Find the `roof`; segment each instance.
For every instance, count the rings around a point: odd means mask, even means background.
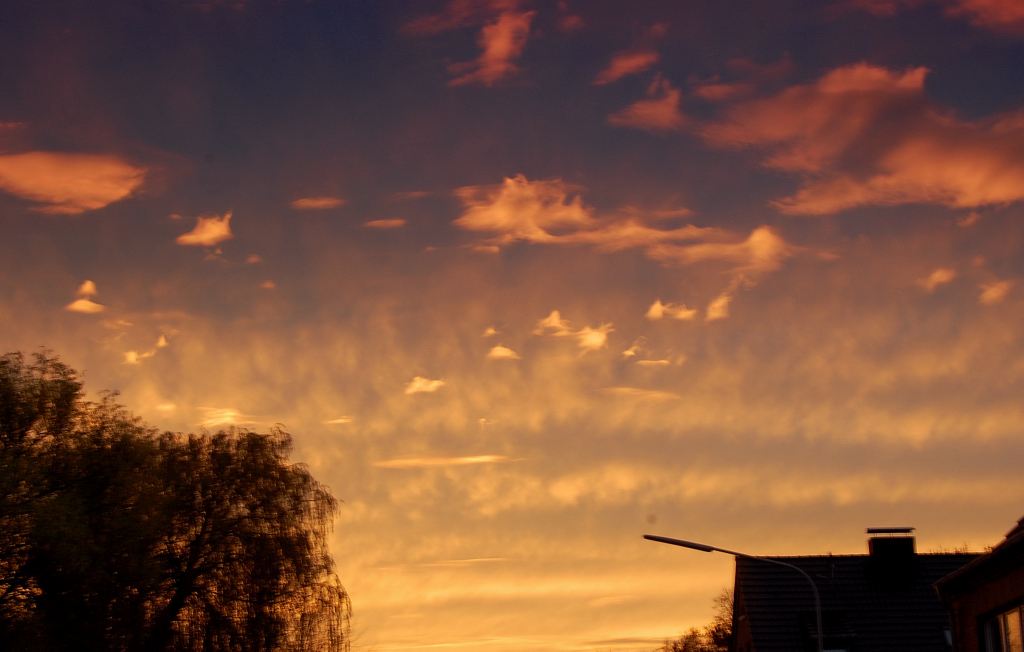
[[[799,567],[814,578],[821,597],[826,648],[844,648],[858,651],[949,652],[946,632],[949,628],[948,614],[932,585],[938,580],[972,561],[977,554],[921,554],[910,556],[901,568],[906,572],[895,577],[880,568],[870,555],[770,557]],[[756,652],[776,652],[814,649],[816,631],[813,596],[805,577],[790,569],[748,558],[737,558],[737,594],[742,594]]]
[[[989,552],[980,556],[975,560],[936,582],[936,587],[943,596],[950,597],[960,596],[991,579],[1005,574],[1011,570],[1024,565],[1024,517],[1022,517],[1014,528],[1007,533],[1004,539]]]

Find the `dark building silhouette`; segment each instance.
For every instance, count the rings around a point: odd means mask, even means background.
[[[1024,602],[1024,517],[1000,543],[987,553],[937,582],[936,588],[950,609],[957,652],[1022,652],[1024,645],[1022,633],[1022,606]]]
[[[978,558],[979,554],[917,554],[911,528],[884,528],[870,531],[867,555],[830,555],[779,557],[771,558],[799,567],[813,578],[821,597],[823,650],[851,652],[950,652],[953,641],[949,613],[933,587],[936,582]],[[734,591],[733,634],[729,652],[799,652],[817,650],[817,629],[813,593],[806,579],[794,570],[750,558],[737,557]]]

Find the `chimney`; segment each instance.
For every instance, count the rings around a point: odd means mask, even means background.
[[[877,580],[891,584],[902,584],[912,579],[916,574],[917,563],[915,539],[912,533],[916,528],[910,527],[881,527],[879,528],[868,528],[869,569]]]

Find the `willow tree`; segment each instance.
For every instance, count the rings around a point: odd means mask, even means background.
[[[290,463],[291,437],[280,428],[261,433],[235,429],[211,434],[157,433],[115,403],[111,395],[96,403],[86,403],[76,373],[50,356],[38,355],[30,365],[17,353],[0,359],[0,635],[13,650],[278,651],[347,650],[350,601],[336,576],[326,541],[336,502],[302,465]]]

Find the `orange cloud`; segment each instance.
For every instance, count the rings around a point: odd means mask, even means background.
[[[683,304],[678,305],[672,304],[663,304],[658,298],[650,307],[644,316],[648,320],[660,320],[664,317],[679,320],[690,320],[694,318],[696,314],[697,310],[688,308]]]
[[[981,285],[982,292],[978,300],[982,305],[993,305],[1003,301],[1013,285],[1011,281],[1000,281],[994,283]]]
[[[753,230],[746,240],[737,242],[735,236],[719,229],[686,225],[677,229],[665,230],[649,227],[635,215],[598,218],[573,189],[560,180],[530,181],[521,175],[497,185],[464,187],[454,191],[465,206],[464,213],[453,224],[466,230],[487,233],[491,236],[475,243],[473,248],[497,251],[499,247],[521,241],[543,244],[566,245],[593,245],[600,251],[609,252],[642,247],[646,256],[667,266],[690,265],[710,260],[734,264],[730,292],[742,285],[751,286],[759,276],[778,269],[784,261],[801,249],[790,245],[770,227],[763,226]]]
[[[79,287],[76,293],[81,297],[86,297],[95,296],[97,293],[97,288],[95,283],[90,280],[85,280]]]
[[[514,178],[506,178],[501,185],[469,186],[454,191],[466,207],[464,212],[453,224],[468,231],[493,234],[478,245],[500,247],[519,241],[548,244],[576,245],[591,244],[603,251],[613,251],[638,247],[648,247],[658,243],[720,238],[725,235],[718,229],[688,225],[672,230],[653,229],[634,216],[600,219],[594,216],[592,209],[584,205],[579,194],[573,194],[574,189],[557,179],[548,181],[529,181],[520,174]]]
[[[681,91],[673,86],[666,80],[658,78],[651,85],[648,90],[649,99],[640,100],[625,108],[608,116],[607,121],[612,126],[634,128],[654,132],[677,131],[688,122],[679,110]]]
[[[569,321],[562,319],[558,310],[553,310],[547,317],[539,321],[537,326],[533,332],[536,336],[548,333],[555,336],[571,336],[576,338],[579,346],[584,352],[598,350],[606,346],[609,333],[615,330],[609,322],[594,328],[588,326],[574,332]]]
[[[293,208],[301,210],[319,210],[339,207],[347,203],[345,199],[334,197],[311,197],[294,200],[291,204]]]
[[[86,314],[93,314],[101,312],[105,310],[106,307],[91,300],[92,297],[97,295],[97,286],[92,280],[85,280],[79,287],[76,292],[78,299],[65,306],[65,310],[75,312]]]
[[[956,269],[940,268],[934,271],[927,277],[922,279],[918,279],[917,283],[923,287],[927,292],[931,293],[940,285],[951,282],[957,275]]]
[[[610,323],[602,324],[597,328],[585,327],[575,334],[578,340],[578,345],[585,352],[599,350],[607,345],[608,334],[615,330]]]
[[[729,314],[729,305],[732,299],[732,296],[728,291],[723,293],[711,301],[707,309],[705,318],[708,322],[726,318]]]
[[[741,275],[765,273],[777,270],[785,260],[793,255],[798,249],[789,244],[770,227],[762,226],[753,230],[746,240],[739,242],[712,242],[688,245],[660,244],[652,246],[648,251],[649,256],[666,264],[687,265],[707,261],[721,261],[734,264],[736,272]]]
[[[234,237],[229,224],[233,211],[229,211],[222,216],[213,215],[209,216],[198,216],[196,225],[190,232],[180,235],[176,240],[177,244],[189,246],[213,246]]]
[[[660,56],[656,51],[649,49],[643,50],[632,50],[615,53],[607,67],[594,78],[593,85],[605,85],[616,81],[626,76],[646,71],[660,60]]]
[[[105,306],[94,302],[87,298],[80,298],[65,306],[65,310],[73,312],[77,312],[85,314],[94,314],[105,310]]]
[[[537,335],[543,334],[551,330],[553,335],[559,336],[572,335],[572,330],[569,322],[562,319],[559,310],[553,310],[547,317],[539,321],[537,326],[533,333]]]
[[[500,345],[495,346],[488,352],[487,357],[489,359],[506,359],[517,360],[521,358],[515,351],[499,344]]]
[[[757,147],[768,151],[763,165],[804,175],[804,185],[796,194],[772,203],[784,213],[802,215],[827,214],[862,205],[892,205],[915,202],[937,203],[962,209],[1024,200],[1024,115],[1012,114],[982,122],[964,122],[930,107],[923,94],[925,68],[897,72],[864,63],[832,70],[815,83],[792,87],[773,97],[739,103],[727,110],[725,120],[703,127],[701,134],[712,143],[732,147]]]
[[[417,376],[405,387],[404,394],[427,393],[431,393],[436,391],[445,385],[445,381],[438,379],[429,379],[421,376]]]
[[[0,190],[42,205],[32,207],[34,211],[55,214],[76,214],[100,208],[129,196],[143,184],[147,169],[134,166],[115,156],[60,153],[36,151],[18,154],[0,155]]]

